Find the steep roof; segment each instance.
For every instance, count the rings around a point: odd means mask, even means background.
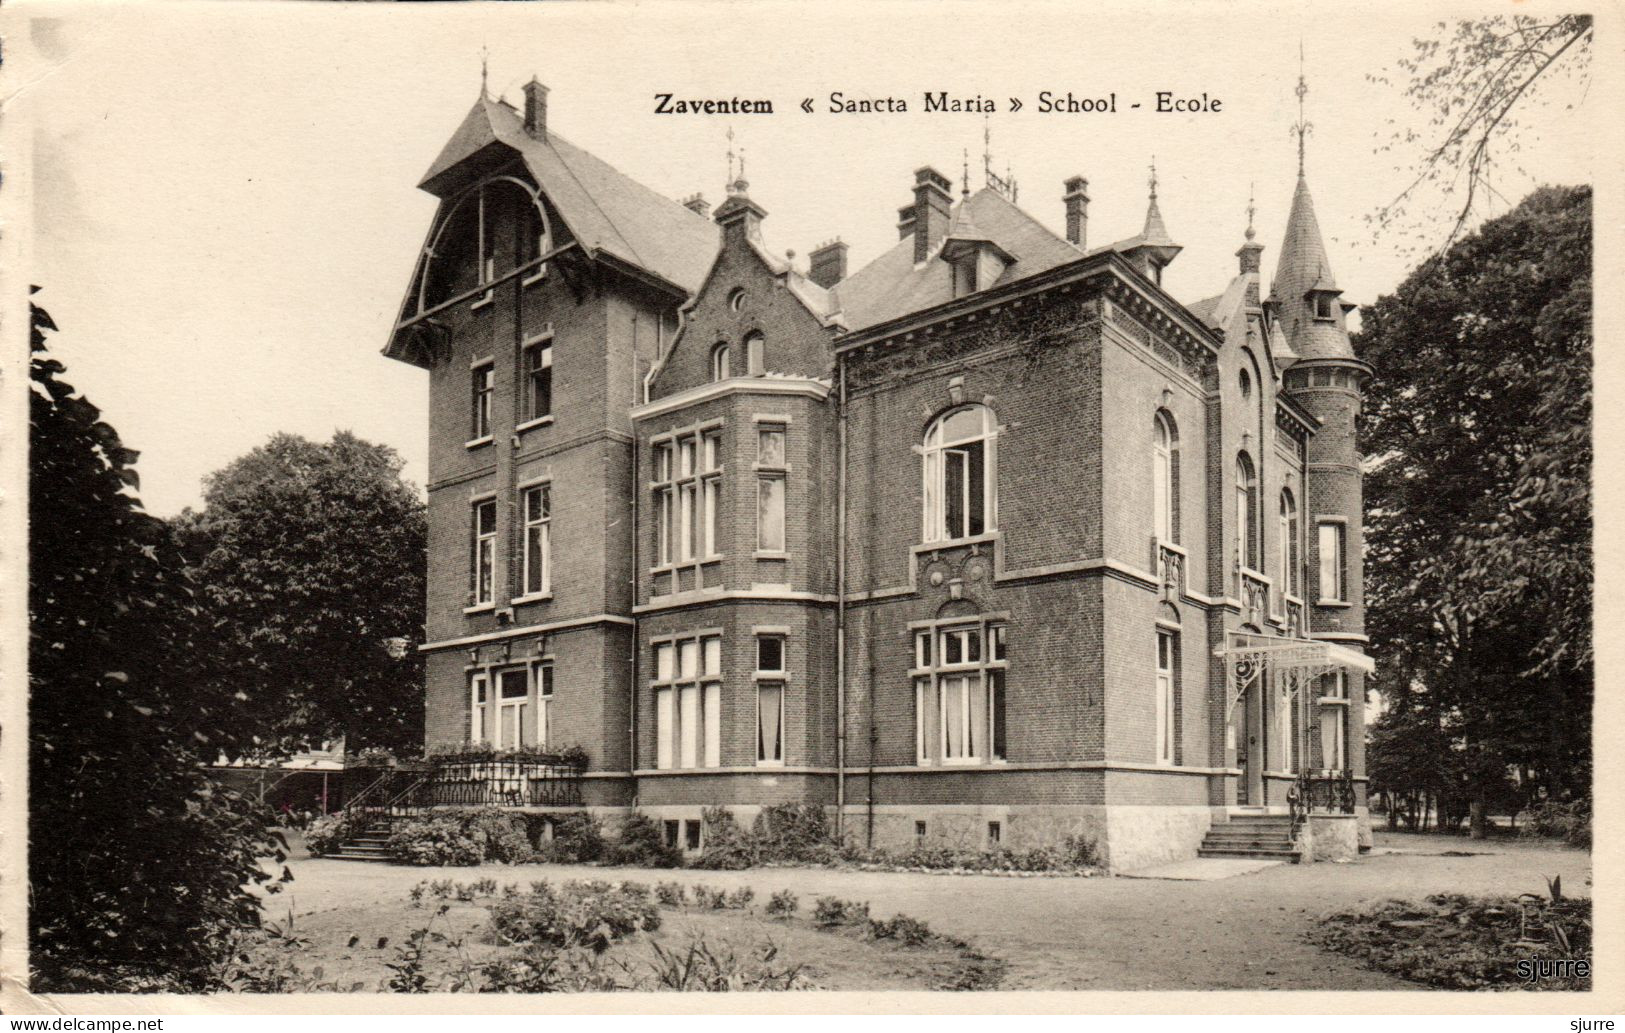
[[[1277,306],[1277,311],[1292,351],[1305,359],[1354,357],[1340,308],[1334,305],[1334,319],[1315,319],[1309,293],[1317,290],[1338,291],[1325,248],[1306,178],[1300,171],[1295,191],[1270,296]]]
[[[832,288],[842,320],[850,330],[862,329],[953,299],[952,269],[947,262],[939,261],[935,253],[918,267],[914,262],[914,244],[912,236],[901,239],[896,245]],[[1013,259],[996,283],[1010,282],[1080,258],[1084,253],[1040,224],[993,189],[984,188],[959,203],[949,224],[958,226],[960,234],[976,234],[973,239],[993,243]]]
[[[476,167],[517,153],[574,235],[587,250],[600,250],[693,294],[701,285],[719,246],[719,228],[710,220],[644,186],[550,130],[538,138],[526,132],[520,114],[505,103],[482,97],[476,102],[421,181],[420,188],[443,197],[463,184],[459,173],[466,163]]]

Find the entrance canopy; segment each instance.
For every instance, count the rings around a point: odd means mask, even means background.
[[[1342,668],[1355,670],[1368,675],[1374,674],[1375,664],[1369,657],[1350,649],[1326,641],[1230,632],[1226,644],[1215,648],[1213,655],[1234,664],[1269,665],[1277,669],[1292,668],[1311,674],[1323,674]]]

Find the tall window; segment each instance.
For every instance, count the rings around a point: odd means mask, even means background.
[[[776,634],[763,634],[756,637],[757,657],[755,679],[757,702],[757,747],[756,762],[760,765],[779,765],[784,763],[784,710],[786,665],[784,637]]]
[[[471,440],[479,440],[492,436],[492,406],[494,391],[494,363],[486,362],[472,369]]]
[[[758,475],[758,549],[765,552],[784,552],[787,548],[785,523],[786,515],[785,501],[786,481],[785,438],[787,429],[783,426],[763,425],[758,428],[758,455],[756,464]]]
[[[656,765],[661,769],[711,767],[720,766],[721,660],[721,639],[717,634],[658,642],[655,649]]]
[[[926,434],[923,452],[924,488],[924,540],[928,542],[951,540],[985,533],[996,528],[996,480],[994,472],[994,446],[997,432],[992,410],[980,405],[971,405],[950,412],[933,423]]]
[[[1239,453],[1237,460],[1235,489],[1236,493],[1237,555],[1240,566],[1257,571],[1260,567],[1258,548],[1257,488],[1253,465],[1246,453]]]
[[[477,743],[489,742],[492,728],[490,719],[489,682],[489,674],[481,670],[472,674],[470,679],[471,697],[471,711],[470,740]]]
[[[1299,544],[1299,519],[1295,498],[1290,489],[1283,489],[1280,498],[1279,529],[1281,561],[1284,567],[1283,583],[1286,592],[1295,596],[1301,595],[1301,560]]]
[[[539,419],[551,414],[553,353],[551,339],[528,345],[523,352],[524,382],[524,404],[523,419],[527,421]]]
[[[490,604],[494,601],[496,529],[497,506],[494,498],[475,503],[473,517],[473,546],[471,559],[472,605]]]
[[[1320,709],[1320,728],[1322,763],[1323,768],[1340,771],[1349,768],[1349,756],[1347,734],[1347,716],[1348,684],[1346,671],[1336,671],[1322,677],[1322,705]]]
[[[717,522],[721,498],[721,433],[715,429],[702,432],[683,432],[673,439],[657,444],[654,449],[656,533],[657,537],[656,553],[659,565],[692,561],[697,557],[708,560],[720,557]]]
[[[1005,679],[1007,667],[1004,624],[995,622],[970,622],[939,625],[915,631],[914,666],[910,673],[915,687],[916,709],[917,757],[920,764],[975,764],[1005,757]]]
[[[1153,507],[1153,531],[1159,541],[1172,544],[1177,541],[1174,517],[1174,497],[1175,485],[1174,462],[1174,435],[1171,422],[1165,413],[1158,412],[1154,418],[1153,465],[1152,472]]]
[[[1174,764],[1177,732],[1176,681],[1177,653],[1177,640],[1174,632],[1158,631],[1156,638],[1156,671],[1155,694],[1156,716],[1156,759],[1159,764]]]
[[[1346,602],[1345,545],[1345,527],[1341,522],[1323,521],[1318,526],[1319,594],[1320,601]]]
[[[548,748],[552,743],[551,730],[552,726],[551,713],[554,692],[553,667],[551,662],[539,662],[532,668],[537,695],[537,732],[536,745],[544,749]]]
[[[726,379],[731,375],[730,364],[730,349],[726,343],[718,343],[711,352],[711,381],[720,381]]]
[[[744,339],[747,363],[747,371],[749,376],[762,376],[765,372],[765,338],[760,332],[753,332]]]
[[[550,485],[540,485],[523,491],[523,595],[535,595],[546,593],[550,586]]]

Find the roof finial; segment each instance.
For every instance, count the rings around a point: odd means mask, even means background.
[[[971,190],[969,183],[968,158],[968,148],[964,148],[962,158],[962,196],[966,198],[970,196]]]
[[[1149,186],[1149,199],[1154,202],[1157,198],[1157,178],[1155,162],[1155,155],[1153,154],[1150,161]]]
[[[1294,91],[1298,99],[1298,119],[1290,131],[1298,136],[1298,168],[1300,177],[1304,174],[1305,160],[1305,138],[1312,130],[1312,124],[1305,119],[1304,99],[1308,91],[1304,69],[1304,52],[1303,43],[1300,36],[1300,73],[1297,85]]]
[[[481,95],[482,99],[488,99],[488,47],[482,44],[481,55]]]
[[[727,174],[725,182],[725,192],[732,193],[735,176],[735,154],[733,146],[735,135],[731,124],[725,134],[728,141],[727,150]]]
[[[1247,227],[1245,233],[1246,240],[1250,242],[1255,238],[1254,220],[1255,210],[1254,196],[1255,192],[1255,183],[1250,183],[1249,188],[1249,199],[1246,211],[1248,219]]]
[[[984,114],[984,185],[989,185],[992,177],[991,144],[991,135],[990,116]]]

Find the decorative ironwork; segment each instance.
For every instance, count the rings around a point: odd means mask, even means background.
[[[580,806],[583,762],[567,755],[518,758],[497,758],[475,754],[462,757],[437,758],[428,763],[379,769],[354,767],[346,776],[361,787],[350,795],[343,811],[376,819],[401,817],[435,807],[469,807]]]
[[[1299,772],[1288,792],[1288,802],[1294,836],[1303,822],[1313,813],[1353,815],[1357,800],[1352,772],[1348,770],[1337,771],[1327,770],[1318,772],[1304,770]]]

